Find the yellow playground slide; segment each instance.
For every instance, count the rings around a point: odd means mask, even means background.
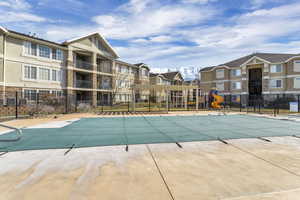
[[[217,109],[221,109],[222,108],[220,104],[224,102],[224,98],[221,96],[214,94],[212,94],[212,95],[214,99],[214,100],[211,104],[212,108]]]

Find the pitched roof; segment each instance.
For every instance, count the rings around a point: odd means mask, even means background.
[[[167,78],[167,79],[172,80],[174,79],[177,74],[180,74],[181,78],[182,77],[180,72],[179,71],[176,71],[172,72],[163,73],[161,74]]]
[[[253,57],[257,57],[267,61],[271,63],[279,63],[284,62],[290,58],[294,56],[299,56],[299,54],[286,54],[268,53],[255,53],[237,59],[223,64],[229,67],[237,67],[241,65]]]
[[[71,39],[64,42],[62,43],[65,44],[69,44],[77,41],[80,40],[90,37],[95,35],[99,37],[105,44],[113,53],[113,55],[114,53],[116,57],[120,57],[119,56],[117,53],[109,43],[100,33],[96,32],[92,33],[91,33],[84,36]]]
[[[215,67],[217,66],[212,66],[210,67],[205,67],[200,69],[200,72],[204,71],[208,71],[214,68]]]
[[[142,67],[147,68],[150,72],[150,68],[144,63],[136,63],[138,64],[133,64],[136,66],[141,68]]]
[[[115,59],[116,63],[117,63],[126,65],[137,68],[137,66],[133,64],[125,62],[126,61],[116,60]]]
[[[9,33],[7,34],[11,33],[22,36],[37,40],[38,40],[49,43],[60,46],[64,47],[66,46],[60,43],[55,42],[48,40],[40,38],[39,38],[35,36],[30,35],[18,32],[12,30],[4,29],[4,30],[8,31],[5,33]]]

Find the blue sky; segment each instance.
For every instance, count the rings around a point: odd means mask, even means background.
[[[220,64],[243,55],[255,52],[273,52],[300,53],[300,2],[295,0],[171,0],[36,0],[0,0],[0,19],[1,25],[10,29],[25,33],[34,32],[40,37],[59,42],[93,32],[99,32],[108,40],[119,54],[122,60],[133,63],[142,62],[149,64],[155,70],[164,70],[168,68],[173,69],[181,67],[202,67]]]

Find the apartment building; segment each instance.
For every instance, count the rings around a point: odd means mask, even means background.
[[[151,84],[154,85],[183,85],[184,81],[184,80],[180,72],[179,71],[176,71],[172,72],[163,73],[155,74],[151,74],[150,79]],[[175,105],[179,105],[179,102],[183,102],[183,91],[171,90],[170,92],[169,90],[169,100]],[[166,100],[166,95],[167,97],[166,91],[151,91],[153,95],[151,96],[156,96],[155,102],[156,101],[158,102]]]
[[[300,94],[300,54],[287,54],[265,53],[254,53],[217,66],[207,67],[204,68],[199,71],[200,86],[205,93],[208,93],[211,88],[217,88],[221,94],[239,95],[242,94],[248,95],[250,99],[252,98],[256,98],[264,94]]]
[[[113,89],[115,86],[115,61],[119,56],[105,39],[98,33],[93,33],[85,36],[67,41],[61,44],[67,47],[67,73],[66,77],[67,81],[67,94],[76,96],[77,102],[90,103],[94,106],[111,104],[113,99]]]
[[[166,78],[163,74],[155,73],[150,73],[150,84],[153,85],[171,85],[171,83],[172,81]],[[156,102],[162,102],[167,100],[167,94],[165,90],[155,90],[151,91],[151,96],[153,97],[153,101]]]
[[[15,91],[23,92],[24,97],[30,100],[34,100],[38,91],[41,94],[51,94],[57,96],[61,96],[66,86],[65,78],[66,70],[66,57],[67,47],[57,43],[48,41],[23,34],[0,27],[0,91],[4,98]]]
[[[131,64],[118,60],[116,62],[116,86],[113,93],[115,94],[114,97],[114,101],[117,103],[124,102],[128,102],[132,101],[132,95],[133,93],[131,87],[137,82],[139,75],[139,70],[138,66]]]
[[[138,75],[136,79],[135,80],[135,84],[142,85],[150,85],[150,70],[149,66],[143,63],[139,63],[134,65],[137,67],[138,67]],[[149,97],[150,93],[150,91],[148,90],[138,90],[140,91],[135,91],[135,100],[138,101],[147,101]]]
[[[65,94],[74,102],[75,99],[77,103],[87,103],[94,106],[110,104],[114,102],[127,101],[132,99],[132,91],[130,91],[131,84],[149,84],[149,67],[142,63],[134,65],[116,59],[120,58],[117,53],[105,39],[98,33],[93,33],[82,37],[69,40],[62,43],[58,43],[42,39],[32,35],[28,35],[10,30],[0,27],[0,92],[5,96],[10,91],[22,91],[26,99],[32,100],[36,99],[37,93],[52,94],[58,96]],[[138,99],[147,99],[149,92],[144,91],[136,94]]]

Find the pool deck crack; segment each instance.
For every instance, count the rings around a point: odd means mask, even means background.
[[[300,178],[300,175],[286,168],[281,166],[266,159],[257,155],[256,154],[246,150],[231,143],[230,144],[231,146],[247,154],[252,156],[269,164],[273,166],[274,167],[278,168],[287,172]]]
[[[169,187],[163,174],[160,168],[159,167],[157,162],[149,146],[149,145],[146,144],[146,146],[153,161],[158,171],[160,176],[163,181],[164,184],[172,200],[175,200],[174,196],[171,191],[170,187]]]

